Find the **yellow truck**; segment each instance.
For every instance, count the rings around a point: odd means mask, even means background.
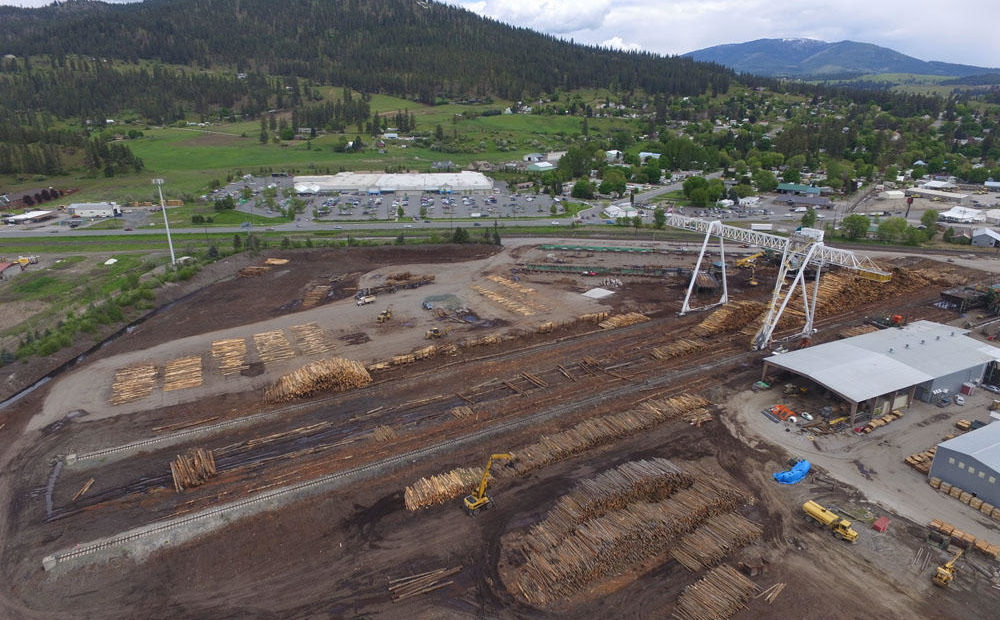
[[[858,536],[858,532],[851,527],[851,522],[843,519],[835,513],[825,508],[816,502],[811,500],[803,503],[803,509],[808,518],[820,526],[831,530],[834,535],[850,543],[856,543]]]

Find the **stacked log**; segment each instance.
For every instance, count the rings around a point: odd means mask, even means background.
[[[694,340],[682,339],[671,343],[664,347],[656,347],[651,350],[651,354],[655,359],[666,360],[689,355],[707,349],[710,345],[707,341],[701,340]]]
[[[638,312],[631,312],[629,313],[612,316],[605,320],[600,322],[599,325],[602,329],[612,329],[626,327],[651,320],[645,315]]]
[[[394,601],[399,601],[433,591],[444,587],[453,583],[453,580],[443,581],[445,579],[461,571],[463,567],[459,566],[451,569],[439,569],[402,578],[389,580],[388,588]]]
[[[279,258],[268,258],[265,260],[265,264],[271,266],[278,266],[287,264],[289,261],[289,259]]]
[[[726,564],[711,570],[701,579],[687,587],[679,597],[673,615],[678,620],[718,620],[731,617],[744,608],[757,590],[758,586],[736,570]]]
[[[469,417],[474,415],[474,411],[471,407],[467,406],[456,406],[451,409],[450,412],[453,417],[460,419]]]
[[[293,325],[290,329],[293,335],[297,348],[305,355],[316,355],[326,353],[332,349],[333,345],[326,333],[318,324],[313,323],[298,325]]]
[[[598,579],[612,573],[622,573],[667,550],[678,537],[691,530],[708,517],[733,510],[748,499],[742,492],[726,483],[706,475],[697,478],[692,486],[678,491],[665,500],[653,503],[639,502],[629,504],[624,508],[587,521],[543,551],[537,551],[540,545],[528,543],[536,551],[527,556],[527,561],[517,570],[514,581],[519,592],[532,604],[545,605],[557,599],[571,595]]]
[[[198,448],[189,450],[186,454],[177,456],[170,464],[171,471],[175,488],[178,493],[188,488],[202,485],[209,479],[217,475],[214,457],[212,451]]]
[[[577,319],[580,322],[584,322],[599,323],[604,320],[608,318],[609,314],[608,312],[599,312],[597,313],[587,313],[579,316]]]
[[[303,298],[302,309],[311,308],[316,306],[326,299],[330,292],[332,287],[328,285],[319,285],[310,289]]]
[[[264,266],[248,266],[238,271],[238,275],[242,277],[259,277],[261,276],[270,269],[270,267]]]
[[[170,391],[200,386],[202,382],[202,361],[201,356],[190,356],[169,361],[165,364],[163,391]]]
[[[714,311],[700,323],[692,329],[692,333],[697,336],[706,337],[737,331],[749,325],[756,325],[759,321],[761,315],[767,307],[763,303],[745,301],[741,302],[730,303]]]
[[[505,277],[491,274],[486,276],[486,278],[496,283],[522,294],[527,295],[535,293],[536,289],[521,284]]]
[[[555,546],[579,524],[612,511],[622,509],[631,502],[642,500],[648,501],[663,499],[678,489],[690,487],[695,480],[691,475],[683,472],[667,459],[657,458],[650,460],[632,461],[600,474],[595,478],[583,480],[568,493],[561,497],[545,519],[532,527],[527,540],[538,551]]]
[[[397,437],[397,432],[392,427],[385,425],[378,425],[373,431],[373,436],[376,441],[383,442],[392,440]]]
[[[698,571],[719,562],[734,550],[760,538],[763,532],[763,527],[736,514],[726,514],[713,517],[695,531],[685,536],[672,552],[672,557],[690,571]]]
[[[264,364],[289,359],[295,356],[295,353],[281,329],[272,331],[254,334],[253,339],[259,354],[260,359]]]
[[[246,360],[247,348],[245,340],[241,338],[214,340],[211,347],[212,354],[219,368],[220,372],[224,375],[238,374],[248,367]]]
[[[155,385],[157,371],[155,366],[151,364],[121,368],[116,370],[113,382],[111,403],[116,405],[134,401],[150,395]]]
[[[419,479],[412,485],[405,488],[404,495],[404,502],[407,509],[413,511],[447,501],[460,495],[471,493],[481,481],[484,471],[481,466],[471,468],[458,468],[442,474]]]
[[[270,403],[284,402],[322,392],[340,392],[366,385],[372,381],[371,377],[364,365],[356,361],[339,358],[332,358],[313,362],[281,377],[276,383],[265,391],[265,400]]]
[[[525,316],[531,316],[535,314],[533,310],[525,304],[507,297],[498,292],[494,291],[475,285],[470,287],[480,295],[513,313]]]

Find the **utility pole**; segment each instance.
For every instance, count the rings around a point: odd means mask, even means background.
[[[152,182],[157,186],[165,225],[169,249],[170,249],[171,263],[172,265],[176,265],[176,260],[173,246],[166,212],[164,199],[162,193],[162,185],[164,181],[162,178],[155,178]]]

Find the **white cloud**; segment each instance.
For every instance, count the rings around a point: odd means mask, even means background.
[[[601,42],[600,46],[607,48],[625,51],[642,51],[642,46],[637,43],[627,43],[619,36],[615,36],[610,39]]]
[[[602,25],[606,17],[612,8],[612,0],[536,0],[529,2],[521,0],[479,0],[474,2],[457,2],[457,4],[482,15],[494,18],[508,23],[533,29],[552,34],[560,34],[599,29]]]

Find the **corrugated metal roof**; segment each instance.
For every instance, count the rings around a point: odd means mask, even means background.
[[[928,321],[917,321],[902,328],[892,328],[765,358],[773,365],[810,378],[826,386],[850,400],[858,402],[906,388],[988,362],[1000,359],[1000,349],[964,335],[968,331]]]
[[[1000,423],[994,422],[975,430],[967,432],[950,440],[941,443],[940,446],[969,456],[978,460],[985,465],[996,471],[1000,471]]]

